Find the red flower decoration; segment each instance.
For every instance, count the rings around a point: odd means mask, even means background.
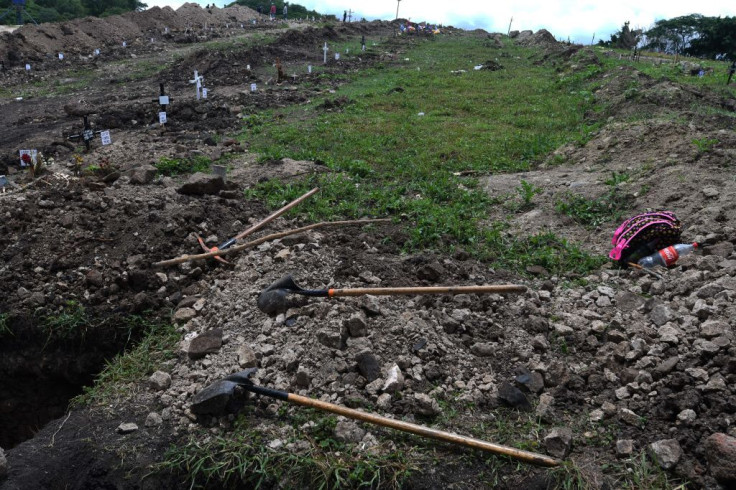
[[[31,156],[28,154],[26,153],[21,156],[21,159],[24,163],[29,164],[31,163]]]

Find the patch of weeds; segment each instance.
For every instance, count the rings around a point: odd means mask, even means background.
[[[76,407],[91,405],[108,405],[122,398],[129,398],[131,383],[140,381],[155,371],[165,361],[175,357],[180,336],[174,325],[157,323],[138,316],[127,317],[125,327],[131,331],[140,329],[144,331],[143,337],[132,350],[118,354],[111,360],[106,362],[106,366],[97,376],[93,385],[85,388],[82,394],[72,399],[69,406]]]
[[[542,188],[533,185],[526,181],[522,179],[520,182],[520,186],[515,188],[522,200],[521,209],[528,209],[533,207],[532,198],[536,195],[542,193]]]
[[[604,181],[605,184],[614,187],[622,183],[630,181],[630,175],[626,172],[620,172],[612,171],[612,177]]]
[[[712,151],[713,147],[719,143],[719,140],[715,139],[707,138],[703,138],[699,139],[697,138],[692,140],[693,145],[696,147],[698,155],[701,155]]]
[[[173,158],[163,157],[155,165],[161,175],[170,176],[195,173],[196,172],[207,172],[210,168],[212,161],[208,157],[202,156],[195,156],[191,158]]]
[[[626,207],[626,203],[622,194],[614,188],[608,193],[596,200],[589,199],[582,196],[568,192],[555,202],[555,210],[559,213],[569,216],[575,221],[583,226],[592,227],[596,227],[608,221],[615,221],[620,220]]]
[[[687,488],[687,485],[675,480],[670,480],[666,472],[655,463],[648,458],[646,451],[642,450],[639,454],[628,459],[619,464],[604,465],[602,468],[606,474],[611,474],[616,480],[615,487],[628,490],[643,489],[651,489],[674,490]]]
[[[48,315],[42,319],[41,326],[42,330],[46,336],[46,341],[42,350],[52,342],[61,342],[75,340],[79,340],[82,344],[89,329],[95,326],[99,326],[99,323],[95,325],[84,307],[76,301],[71,300],[66,302],[63,308],[58,314]]]
[[[336,441],[332,432],[327,437],[322,433],[282,425],[278,436],[288,445],[294,443],[298,449],[271,449],[267,443],[273,438],[249,426],[244,413],[237,421],[236,430],[224,437],[206,437],[202,434],[192,436],[185,445],[171,447],[165,456],[164,461],[154,467],[154,471],[183,475],[189,488],[271,488],[277,485],[286,488],[317,488],[326,489],[349,488],[401,488],[402,484],[414,469],[409,462],[409,455],[402,451],[378,447],[373,450],[354,452],[346,444]]]
[[[556,484],[555,488],[566,490],[585,490],[596,487],[593,482],[588,480],[580,467],[571,461],[564,461],[561,465],[551,470],[550,473]]]
[[[0,338],[14,336],[13,332],[10,326],[10,322],[11,318],[10,314],[6,313],[0,313]]]

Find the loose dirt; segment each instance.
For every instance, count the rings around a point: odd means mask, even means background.
[[[615,222],[590,228],[554,210],[569,192],[594,200],[615,192],[626,197],[626,213],[665,208],[675,210],[684,224],[683,237],[703,243],[703,253],[682,259],[662,280],[605,266],[586,277],[558,277],[538,267],[523,277],[490,267],[463,253],[402,255],[403,224],[329,229],[271,242],[231,258],[232,268],[201,261],[162,270],[151,267],[157,261],[197,252],[196,233],[213,247],[268,215],[261,203],[243,198],[242,191],[265,179],[322,171],[319,163],[284,160],[259,165],[244,143],[230,137],[252,110],[304,103],[339,90],[339,82],[306,73],[306,63],[319,63],[324,40],[357,41],[363,35],[387,38],[394,30],[383,22],[319,28],[295,22],[288,31],[246,22],[258,16],[244,8],[203,10],[189,3],[178,10],[156,9],[120,17],[24,28],[0,40],[0,57],[13,66],[1,75],[6,88],[24,100],[3,99],[0,104],[7,130],[0,137],[1,171],[19,185],[0,195],[0,313],[10,313],[9,331],[0,345],[2,380],[0,427],[10,469],[0,488],[176,488],[183,475],[144,477],[171,444],[180,445],[204,426],[211,435],[230,435],[233,421],[227,417],[192,417],[191,394],[256,360],[256,383],[466,434],[471,428],[496,427],[528,417],[541,423],[518,440],[494,441],[557,453],[546,437],[554,426],[570,428],[573,440],[560,456],[575,461],[587,486],[614,488],[654,442],[668,441],[682,452],[667,472],[696,488],[728,488],[729,481],[716,478],[720,452],[705,451],[705,439],[717,432],[735,437],[736,380],[734,212],[736,140],[732,127],[734,102],[688,86],[648,79],[634,67],[606,76],[594,96],[609,103],[608,123],[584,146],[565,146],[529,173],[482,177],[486,190],[500,201],[491,218],[507,221],[511,235],[550,231],[605,255]],[[66,411],[66,402],[116,352],[144,333],[125,321],[143,313],[178,322],[183,341],[179,355],[158,368],[170,374],[171,386],[153,389],[146,379],[131,385],[127,395],[108,404]],[[487,488],[487,461],[467,451],[417,438],[396,438],[388,431],[364,425],[335,435],[364,450],[416,447],[443,460],[442,468],[420,453],[414,462],[423,468],[405,484],[406,488]],[[272,318],[257,309],[255,299],[264,288],[288,272],[307,288],[520,283],[528,287],[526,294],[309,299]],[[217,157],[230,155],[227,187],[215,195],[180,194],[182,178],[142,178],[138,172],[162,158]],[[45,318],[56,317],[72,305],[81,305],[100,330],[51,339]],[[545,470],[507,465],[496,473],[498,488],[547,488],[553,478]],[[252,424],[274,448],[285,443],[273,400],[259,399],[253,401]],[[572,71],[580,64],[579,49],[555,45],[545,31],[538,34],[540,61]],[[79,131],[86,107],[95,130],[111,129],[113,144],[86,152],[67,137]],[[334,74],[396,58],[402,41],[325,67]],[[32,181],[17,169],[18,148],[38,148],[49,163],[46,174]],[[221,346],[201,359],[191,359],[187,339],[213,330],[221,334]],[[167,127],[157,125],[159,82],[173,96]],[[206,101],[196,102],[188,79],[196,68],[213,91]],[[529,401],[533,416],[509,406],[508,388],[517,386]],[[262,234],[307,224],[281,217]],[[403,374],[396,393],[384,384],[394,366]],[[540,190],[525,204],[518,190],[524,180]],[[78,176],[75,155],[101,170]],[[190,42],[224,40],[226,45],[203,52]],[[270,45],[246,44],[249,35],[278,36]],[[276,84],[275,58],[285,64],[287,81]],[[123,436],[116,430],[123,422],[135,422],[139,430]],[[163,25],[171,31],[153,44],[145,39]],[[152,77],[146,65],[167,66],[160,76]],[[62,49],[75,54],[62,62],[52,57]],[[89,55],[104,40],[106,49],[99,59]],[[378,373],[365,367],[367,355],[377,362]],[[636,97],[627,91],[633,78],[639,83]],[[628,178],[609,184],[613,171]],[[28,73],[22,67],[29,60],[39,67]],[[53,97],[42,93],[48,83],[54,84]],[[710,116],[692,109],[708,105]]]

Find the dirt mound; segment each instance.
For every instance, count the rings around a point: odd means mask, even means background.
[[[89,56],[93,50],[113,45],[120,45],[124,40],[129,44],[140,38],[147,38],[154,34],[160,36],[167,28],[173,32],[189,29],[224,28],[229,24],[250,22],[260,16],[251,9],[239,5],[233,7],[204,9],[193,3],[187,3],[175,11],[168,7],[162,8],[156,7],[140,12],[134,12],[103,18],[89,17],[61,23],[46,23],[39,25],[26,25],[12,33],[5,33],[0,38],[0,60],[7,61],[10,65],[53,58],[59,53]]]
[[[523,31],[519,35],[517,42],[522,45],[527,46],[548,46],[558,44],[553,35],[545,29],[541,29],[531,35],[527,34],[530,31]]]

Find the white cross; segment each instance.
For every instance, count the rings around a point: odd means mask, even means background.
[[[194,79],[189,81],[189,83],[196,84],[196,90],[197,100],[199,100],[201,96],[200,94],[200,90],[202,86],[202,82],[204,81],[204,77],[200,75],[199,75],[197,70],[195,70],[194,73]]]
[[[327,55],[328,49],[326,41],[323,48],[324,56],[324,64],[327,64]]]

